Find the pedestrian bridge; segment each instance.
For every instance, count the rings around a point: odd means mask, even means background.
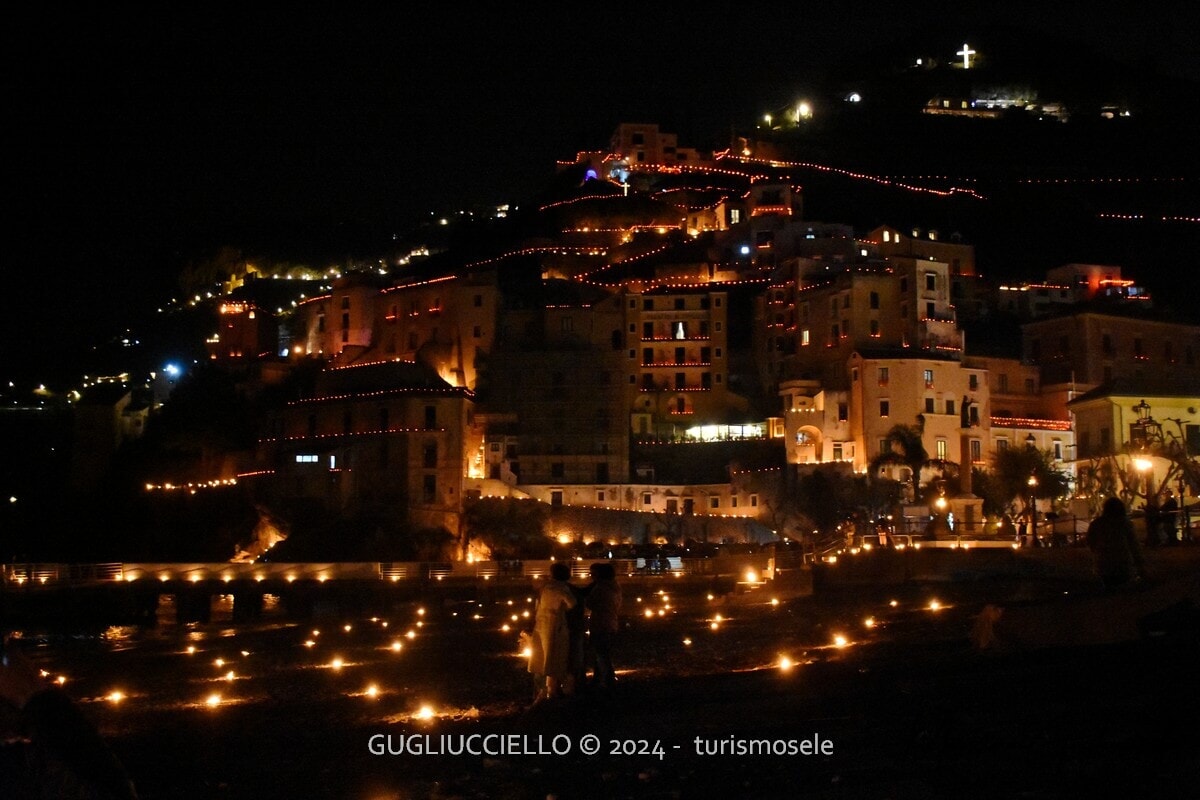
[[[0,565],[0,585],[6,588],[148,582],[168,584],[257,584],[277,585],[337,582],[385,582],[526,581],[548,577],[554,560],[515,561],[367,562],[284,563],[234,562],[186,563],[164,562],[121,562],[82,564],[46,563],[19,563]],[[776,568],[775,557],[769,553],[726,555],[703,558],[668,557],[660,559],[613,559],[618,575],[680,577],[692,576],[752,578],[754,583],[772,578]],[[569,562],[574,578],[587,578],[591,564],[602,559],[578,559]]]

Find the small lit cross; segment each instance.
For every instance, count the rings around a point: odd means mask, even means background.
[[[956,55],[963,56],[963,69],[970,69],[970,57],[977,52],[971,49],[965,42],[962,50],[956,52]]]

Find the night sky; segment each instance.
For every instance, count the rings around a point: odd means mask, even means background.
[[[1005,3],[984,16],[962,3],[852,3],[751,3],[705,11],[673,5],[569,4],[543,11],[512,4],[478,10],[456,3],[393,7],[388,15],[304,14],[282,9],[228,12],[196,7],[96,7],[81,11],[44,6],[26,9],[3,33],[10,148],[4,166],[8,199],[6,279],[10,282],[0,365],[20,361],[20,353],[79,343],[170,297],[181,263],[223,245],[284,247],[294,253],[359,255],[360,244],[430,213],[476,204],[521,201],[552,177],[555,160],[572,158],[577,150],[602,148],[621,121],[655,122],[701,151],[723,146],[731,129],[791,100],[805,84],[886,45],[918,38],[960,43],[996,23],[1036,32],[1048,42],[1081,43],[1128,64],[1200,81],[1196,41],[1200,15],[1191,3],[1166,13],[1130,3]]]

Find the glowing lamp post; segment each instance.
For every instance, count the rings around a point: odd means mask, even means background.
[[[1146,483],[1146,544],[1157,544],[1159,535],[1158,526],[1159,522],[1157,494],[1154,484],[1154,466],[1152,458],[1152,447],[1155,441],[1162,442],[1161,426],[1151,415],[1151,407],[1144,399],[1132,408],[1138,418],[1132,427],[1132,443],[1137,449],[1138,454],[1132,459],[1133,467],[1144,476]]]
[[[1154,476],[1153,461],[1147,457],[1135,457],[1133,461],[1135,469],[1144,476],[1146,483],[1146,512],[1145,516],[1146,526],[1146,542],[1152,544],[1157,544],[1159,535],[1158,528],[1159,519],[1157,513],[1152,513],[1151,509],[1157,510],[1157,503],[1154,482]]]
[[[1031,475],[1027,482],[1029,487],[1030,515],[1030,542],[1031,546],[1038,546],[1037,529],[1036,492],[1038,484],[1037,476]]]
[[[1038,547],[1039,541],[1037,535],[1037,523],[1036,494],[1038,483],[1037,478],[1035,474],[1031,474],[1027,481],[1029,493],[1029,524],[1030,546]],[[1036,449],[1036,438],[1032,432],[1026,436],[1025,440],[1027,448],[1032,452]]]

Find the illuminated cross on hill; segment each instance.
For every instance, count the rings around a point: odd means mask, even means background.
[[[956,55],[963,56],[963,69],[970,69],[970,57],[977,52],[969,48],[969,47],[965,42],[962,50],[956,52]]]

